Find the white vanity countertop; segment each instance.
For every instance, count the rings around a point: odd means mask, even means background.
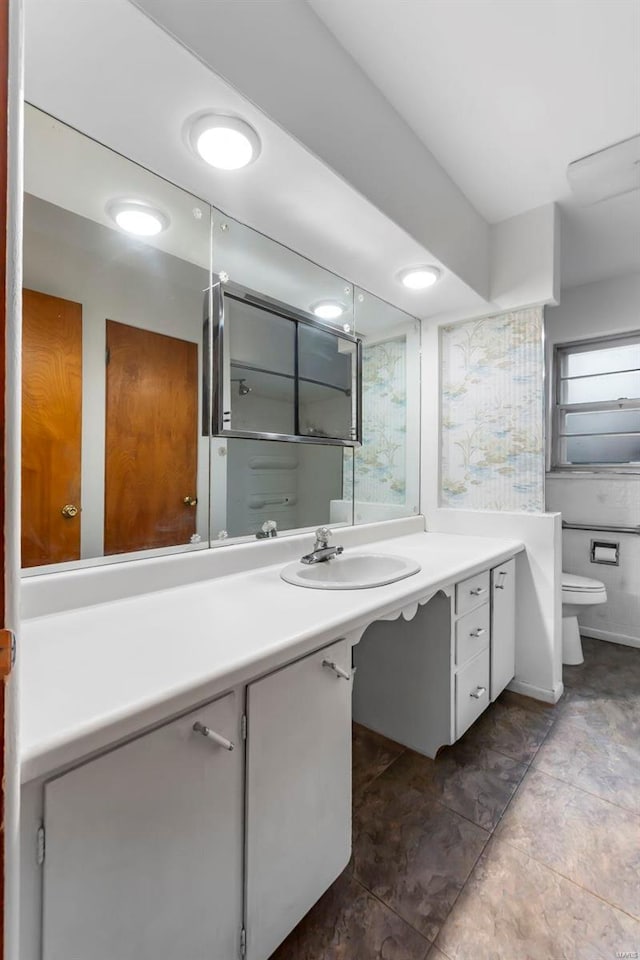
[[[40,777],[216,695],[430,595],[437,590],[498,563],[525,549],[520,541],[433,533],[415,533],[358,547],[354,552],[396,554],[417,560],[423,567],[418,574],[385,586],[361,590],[314,590],[290,585],[279,578],[282,564],[24,621],[20,646],[20,748],[23,782]]]

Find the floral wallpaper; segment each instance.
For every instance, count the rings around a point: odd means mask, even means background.
[[[354,497],[356,501],[374,503],[405,504],[406,468],[406,338],[400,337],[363,348],[362,408],[363,412],[363,444],[355,450],[354,467]]]
[[[540,512],[544,510],[544,394],[543,315],[540,307],[441,328],[441,463],[440,502],[442,506],[468,509]]]

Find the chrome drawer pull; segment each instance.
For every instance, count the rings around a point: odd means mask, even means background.
[[[486,592],[487,592],[487,588],[483,587],[478,587],[470,590],[470,594],[474,596],[478,596]]]
[[[501,589],[499,590],[505,589],[504,585],[505,584],[501,583],[500,584],[496,583],[495,585],[495,589]],[[501,577],[506,577],[507,575],[507,571],[501,571],[499,575]]]
[[[486,631],[486,629],[480,627],[475,630],[471,631],[470,636],[475,637],[479,637],[483,635]]]
[[[350,675],[333,661],[325,660],[322,661],[322,666],[331,669],[335,673],[337,677],[350,681],[351,678]]]
[[[470,697],[474,698],[479,700],[486,692],[486,687],[478,686],[475,691],[470,693]]]
[[[193,724],[192,730],[209,739],[226,750],[231,751],[234,749],[234,743],[212,730],[198,721]]]

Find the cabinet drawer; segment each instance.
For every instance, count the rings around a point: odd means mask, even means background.
[[[467,662],[489,646],[490,632],[490,605],[486,601],[484,604],[459,619],[456,624],[456,665],[459,666]]]
[[[456,613],[459,615],[467,612],[489,597],[490,576],[489,571],[484,571],[456,585]]]
[[[490,651],[486,649],[457,672],[456,677],[456,739],[459,739],[489,704]]]

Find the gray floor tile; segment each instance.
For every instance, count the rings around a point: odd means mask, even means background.
[[[514,846],[620,909],[640,918],[640,817],[537,770],[532,770],[526,776],[496,832],[498,838]]]
[[[430,943],[350,877],[343,874],[330,888],[272,956],[271,960],[425,960]]]
[[[427,956],[427,960],[448,960],[445,954],[434,944],[431,947]]]
[[[371,784],[354,816],[354,874],[365,886],[429,939],[433,940],[472,869],[489,836],[487,832],[440,804],[431,796],[393,775],[402,757]]]
[[[514,694],[505,693],[489,707],[463,737],[463,742],[483,747],[488,747],[520,762],[529,763],[535,755],[554,721],[556,715],[553,707],[531,708],[532,701]]]
[[[534,768],[563,780],[633,812],[640,813],[640,707],[623,698],[610,698],[600,693],[587,696],[582,690],[573,692],[562,705],[562,712],[533,761]]]
[[[359,724],[354,723],[352,747],[353,753],[353,791],[354,795],[358,794],[368,783],[381,773],[396,759],[404,752],[405,748],[401,745]]]
[[[563,681],[566,688],[589,688],[616,696],[625,688],[630,696],[640,697],[640,657],[637,649],[607,642],[584,637],[582,641],[584,657],[584,663],[579,666],[563,666]]]
[[[587,687],[569,688],[558,705],[558,721],[570,721],[586,725],[592,732],[619,742],[635,744],[640,737],[640,687],[635,698],[626,685],[614,694],[601,692]]]
[[[478,747],[463,740],[455,745],[442,749],[434,761],[412,751],[407,751],[396,763],[387,776],[387,782],[396,781],[398,792],[405,787],[432,795],[444,805],[489,831],[494,829],[527,770],[527,766],[493,750]]]
[[[438,937],[437,945],[452,960],[601,960],[613,960],[618,952],[637,951],[640,945],[640,924],[636,921],[512,847],[494,838],[481,858]]]

